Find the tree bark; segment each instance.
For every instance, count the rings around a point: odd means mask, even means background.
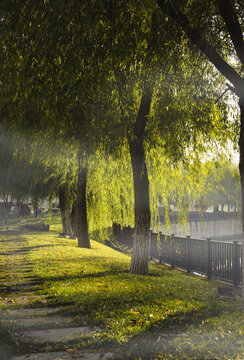
[[[64,184],[59,187],[59,206],[61,213],[62,226],[63,228],[63,233],[67,235],[71,235],[72,233],[70,219],[70,207],[67,194],[67,189],[65,184]]]
[[[135,224],[133,248],[130,270],[132,274],[148,275],[149,271],[149,260],[150,228],[150,213],[149,190],[149,183],[147,169],[145,159],[145,155],[143,143],[144,141],[145,128],[150,109],[152,95],[151,91],[146,89],[141,99],[140,107],[133,131],[133,135],[132,139],[129,139],[129,146],[133,173],[134,193],[134,202]]]
[[[242,270],[241,268],[242,274],[242,304],[244,308],[244,97],[240,98],[239,102],[241,118],[240,129],[239,145],[240,151],[239,169],[240,173],[241,185],[241,193],[242,213],[242,264]]]
[[[88,170],[86,165],[82,164],[81,160],[81,156],[79,156],[79,160],[78,179],[77,188],[76,209],[75,213],[76,219],[76,235],[78,239],[78,247],[87,248],[91,248],[88,229],[87,210],[86,187],[87,189],[87,176]]]

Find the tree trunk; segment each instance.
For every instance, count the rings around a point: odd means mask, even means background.
[[[61,212],[61,216],[63,231],[63,233],[67,235],[71,235],[72,234],[70,220],[70,207],[67,194],[67,189],[65,184],[59,187],[59,207]]]
[[[35,191],[33,202],[33,206],[34,218],[37,218],[38,212],[38,201],[37,194]]]
[[[239,101],[241,117],[240,128],[240,136],[239,140],[240,154],[239,167],[241,183],[241,193],[242,213],[242,264],[242,270],[241,268],[242,274],[242,304],[244,308],[244,96],[242,99],[241,97]]]
[[[146,90],[142,97],[139,111],[133,131],[133,138],[129,140],[129,146],[133,172],[134,194],[135,229],[134,234],[133,249],[130,269],[131,273],[143,275],[148,275],[149,271],[149,260],[150,228],[150,213],[149,190],[149,183],[147,169],[145,159],[145,155],[143,143],[144,140],[145,128],[150,109],[152,94],[150,90]]]
[[[242,256],[242,296],[243,308],[244,306],[244,97],[243,93],[244,85],[244,78],[241,77],[234,67],[230,65],[217,53],[215,49],[200,33],[190,22],[187,16],[181,12],[174,0],[169,1],[163,0],[158,0],[159,6],[171,16],[183,29],[191,40],[193,44],[197,46],[200,51],[204,53],[222,75],[234,85],[234,87],[228,86],[239,98],[239,103],[241,114],[241,120],[239,144],[240,148],[240,159],[239,166],[241,181],[242,215],[242,231],[243,235]],[[244,45],[241,25],[235,13],[232,2],[226,0],[216,2],[222,17],[227,27],[231,39],[242,66],[244,65]]]
[[[70,222],[73,236],[77,236],[77,232],[76,219],[77,218],[76,213],[76,205],[74,204],[73,203],[70,215]]]
[[[8,195],[4,196],[6,195],[3,196],[4,204],[4,224],[6,225],[8,222],[8,214],[9,210],[8,201]]]
[[[197,46],[200,51],[207,56],[207,57],[222,75],[234,85],[234,87],[228,86],[239,98],[239,102],[241,113],[241,124],[239,144],[240,148],[240,161],[239,166],[241,181],[242,218],[242,232],[243,236],[242,253],[242,302],[244,308],[244,98],[243,94],[244,84],[244,78],[241,77],[234,67],[230,65],[219,55],[215,49],[201,34],[192,24],[186,15],[182,13],[174,0],[169,1],[163,0],[158,0],[158,3],[162,10],[168,12],[169,16],[176,20],[191,40],[193,44]],[[244,65],[244,45],[241,25],[235,13],[232,2],[226,0],[224,1],[217,1],[216,3],[219,9],[221,15],[227,27],[231,39],[242,66]]]
[[[38,207],[34,205],[33,208],[34,219],[35,218],[37,218]]]
[[[77,186],[76,213],[76,235],[78,239],[78,247],[87,248],[91,248],[88,229],[87,210],[86,188],[87,186],[87,174],[88,170],[86,165],[82,165],[80,159],[79,160],[78,181]]]

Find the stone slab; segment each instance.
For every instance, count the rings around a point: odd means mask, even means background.
[[[29,290],[33,290],[37,288],[40,284],[34,283],[36,284],[27,283],[26,284],[14,285],[9,287],[8,290],[12,292],[15,291]]]
[[[27,306],[31,303],[29,302],[40,301],[45,301],[45,295],[37,295],[32,292],[33,293],[24,292],[24,295],[17,295],[13,294],[9,295],[9,294],[4,297],[3,300],[9,303],[12,303],[18,305],[22,305]]]
[[[18,309],[7,311],[8,310],[4,310],[0,316],[1,317],[7,318],[5,317],[12,318],[21,318],[26,317],[24,318],[31,317],[37,317],[44,316],[48,314],[56,313],[61,309],[59,308],[43,307],[45,308],[32,308],[22,309]]]
[[[20,252],[23,252],[23,250],[19,249],[15,249],[17,250],[13,250],[7,251],[1,254],[4,255],[15,255],[16,257],[16,255],[20,256]]]
[[[79,360],[110,360],[115,359],[115,355],[111,352],[98,352],[78,351],[74,351],[72,352],[59,352],[39,353],[29,354],[18,356],[14,356],[10,359],[13,360],[70,360],[74,359]]]
[[[28,331],[16,332],[11,335],[18,337],[20,341],[24,343],[39,344],[50,342],[57,343],[77,338],[83,336],[89,336],[97,332],[102,331],[98,328],[93,327],[88,327],[84,327],[62,328],[56,329],[38,330],[32,331]]]
[[[5,320],[12,324],[20,326],[31,326],[35,327],[42,326],[48,326],[52,325],[52,327],[58,326],[62,326],[68,324],[73,321],[75,320],[73,319],[68,317],[54,316],[46,316],[44,317],[40,317],[22,318],[16,319],[10,318],[6,318]]]

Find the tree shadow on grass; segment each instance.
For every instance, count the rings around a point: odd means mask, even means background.
[[[236,344],[228,333],[220,336],[221,332],[213,326],[207,325],[204,331],[201,327],[208,319],[220,317],[225,314],[228,306],[217,306],[215,301],[209,306],[187,312],[181,312],[153,324],[146,330],[139,333],[131,338],[128,342],[123,345],[123,359],[138,359],[142,360],[153,359],[215,359],[223,359],[225,354],[225,359],[236,359],[240,352],[238,340]],[[228,310],[229,314],[234,311],[234,306],[230,306]]]
[[[129,274],[129,270],[118,271],[114,270],[115,271],[104,271],[94,274],[88,274],[72,275],[57,276],[43,277],[38,278],[42,283],[45,282],[55,282],[69,280],[76,280],[89,279],[103,278],[109,276],[121,274]]]
[[[80,266],[80,271],[76,267],[75,271],[78,274],[68,274],[57,276],[43,276],[39,279],[44,282],[70,280],[81,279],[91,279],[100,278],[117,275],[128,275],[128,281],[136,278],[144,280],[146,276],[135,275],[131,274],[129,270],[129,260],[128,263],[128,268],[125,263],[115,262],[107,262],[108,257],[92,256],[92,257],[92,264],[98,263],[101,264],[102,269],[98,272],[93,272],[92,268],[89,273],[85,273],[86,269],[87,268],[83,268],[83,263],[87,263],[91,260],[91,256],[85,256],[67,259],[61,259],[55,260],[55,265],[59,268],[70,263]],[[166,269],[161,269],[160,274],[152,271],[150,275],[146,278],[163,278],[164,276],[171,277],[174,275],[170,270]],[[48,264],[48,257],[46,260]],[[69,269],[72,271],[72,268]]]
[[[40,245],[25,247],[18,249],[13,250],[4,252],[1,252],[0,255],[4,256],[4,255],[8,256],[20,253],[24,253],[25,254],[34,249],[46,247],[53,247],[53,245],[51,244],[49,245]],[[60,246],[58,245],[54,244],[56,245],[54,246]]]
[[[75,296],[72,292],[64,295],[64,303],[75,304],[80,305],[79,296],[82,300],[82,308],[89,310],[96,309],[106,300],[107,308],[112,307],[109,309],[113,311],[115,304],[119,310],[127,310],[134,306],[143,304],[144,306],[149,305],[154,303],[161,304],[162,297],[167,297],[168,300],[182,301],[182,296],[178,298],[174,291],[170,291],[171,287],[171,279],[169,282],[169,278],[173,277],[172,273],[166,270],[164,271],[167,275],[167,284],[165,292],[155,293],[147,288],[147,284],[144,283],[145,277],[143,276],[137,276],[130,274],[129,269],[108,268],[96,273],[79,274],[55,276],[36,276],[37,281],[41,283],[50,283],[55,289],[57,282],[63,282],[61,284],[57,284],[57,286],[75,288]],[[86,287],[90,282],[91,279],[91,284],[95,284],[94,289],[89,292],[83,291],[82,286]],[[51,296],[55,302],[62,302],[62,293],[61,296]],[[80,280],[81,287],[77,288],[77,283],[72,283],[72,280]],[[152,280],[153,274],[150,280],[158,281],[159,279],[158,275]],[[131,288],[126,286],[132,281],[133,285]],[[104,281],[100,281],[96,284],[97,279],[103,279]],[[82,280],[89,281],[82,284]],[[164,275],[160,277],[163,279]],[[97,290],[96,286],[100,288]],[[140,293],[137,292],[139,288]]]
[[[17,230],[0,230],[0,236],[12,236],[14,237],[22,235],[23,234],[19,229]]]
[[[0,240],[0,243],[5,243],[9,244],[14,243],[23,243],[23,239],[15,239],[17,238],[14,239]]]
[[[182,292],[152,293],[146,289],[144,282],[147,277],[132,275],[125,269],[125,265],[116,264],[117,267],[104,263],[103,270],[96,273],[84,273],[59,276],[36,276],[36,280],[41,283],[46,282],[53,283],[55,289],[55,282],[63,281],[64,290],[67,286],[72,287],[72,281],[69,285],[69,280],[86,280],[107,279],[107,283],[113,283],[113,287],[109,289],[106,288],[106,282],[101,282],[101,288],[95,291],[85,291],[81,288],[69,294],[54,294],[49,295],[50,305],[55,306],[60,305],[69,306],[69,311],[83,317],[87,317],[91,323],[98,324],[103,327],[109,326],[109,322],[121,314],[121,316],[130,316],[126,320],[131,327],[137,326],[137,315],[130,314],[130,310],[137,307],[140,312],[141,307],[149,308],[157,304],[158,306],[167,307],[167,303],[161,300],[164,295],[166,301],[180,302],[186,295],[183,288]],[[174,359],[187,359],[184,352],[188,351],[187,356],[192,353],[191,359],[213,359],[216,357],[208,357],[204,351],[207,351],[207,347],[200,349],[202,339],[200,333],[192,334],[189,329],[192,325],[196,329],[200,327],[201,323],[210,317],[216,317],[222,314],[225,310],[232,311],[227,305],[221,306],[216,297],[213,295],[203,299],[204,304],[201,309],[182,311],[178,310],[174,315],[166,315],[164,320],[155,320],[150,317],[150,323],[145,330],[140,331],[130,339],[127,343],[123,345],[123,355],[125,359],[168,359],[171,353]],[[167,273],[168,287],[174,288],[173,278],[174,278],[173,272],[166,269],[161,273],[162,280]],[[90,257],[84,258],[69,259],[64,262],[77,262],[83,259],[85,263]],[[141,296],[139,296],[136,285],[144,284]],[[134,288],[126,289],[125,285],[133,279]],[[117,335],[110,335],[110,343],[116,343]],[[201,295],[193,294],[197,297],[196,301],[201,301]],[[154,281],[159,280],[158,274],[156,274]],[[156,357],[161,352],[165,357]],[[97,319],[97,313],[101,313],[100,319]],[[57,263],[63,263],[63,260],[58,260]],[[109,341],[106,336],[103,341]],[[101,257],[97,257],[97,260],[101,261]],[[143,321],[147,321],[142,316]],[[188,348],[185,347],[188,342]]]
[[[205,298],[205,303],[200,308],[181,311],[180,309],[176,310],[174,314],[167,314],[167,307],[170,301],[176,303],[182,301],[182,297],[173,294],[152,294],[144,289],[144,294],[138,295],[137,288],[128,290],[123,287],[119,287],[120,281],[112,283],[114,290],[107,290],[106,285],[99,292],[93,291],[84,293],[82,290],[64,297],[60,296],[54,296],[49,299],[54,301],[55,305],[69,305],[69,311],[83,317],[87,317],[91,323],[96,323],[102,327],[105,327],[105,331],[109,331],[106,326],[110,327],[110,319],[113,324],[117,317],[119,322],[118,328],[114,330],[119,332],[126,322],[128,329],[135,327],[139,324],[143,330],[140,331],[130,339],[127,343],[123,345],[123,352],[126,359],[153,359],[155,355],[161,351],[168,355],[162,358],[169,358],[169,353],[175,353],[177,359],[184,359],[183,343],[189,341],[189,352],[196,346],[195,355],[192,359],[211,359],[202,354],[197,358],[198,346],[200,349],[201,334],[196,332],[193,336],[191,332],[192,327],[199,328],[203,321],[212,317],[217,317],[227,311],[231,312],[236,305],[229,306],[228,303],[222,305],[215,296],[209,297],[209,304]],[[145,311],[156,304],[166,309],[165,314],[165,318],[159,320],[149,317],[150,312],[145,316]],[[117,275],[117,273],[110,272],[101,272],[93,276],[94,279],[100,277]],[[109,338],[112,343],[117,341],[117,334],[110,334]],[[149,318],[149,325],[143,326],[137,321],[142,321],[146,323]],[[124,281],[128,281],[128,272],[124,272]],[[92,278],[91,274],[82,278]],[[163,295],[167,301],[161,301]],[[176,349],[177,343],[180,343],[180,347]],[[97,316],[98,312],[101,315],[98,320]],[[137,282],[140,283],[140,277]],[[153,311],[155,315],[155,307]]]

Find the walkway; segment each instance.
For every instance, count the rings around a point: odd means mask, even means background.
[[[68,359],[85,360],[105,360],[117,358],[114,351],[112,352],[106,349],[86,350],[77,350],[76,345],[91,336],[95,336],[101,329],[95,326],[84,326],[81,318],[73,317],[65,315],[65,309],[61,307],[38,307],[38,300],[44,300],[44,295],[38,294],[38,290],[40,285],[37,280],[29,275],[30,267],[34,265],[27,261],[27,255],[29,250],[24,240],[13,231],[7,231],[8,239],[0,241],[1,248],[0,253],[2,260],[0,266],[1,273],[5,272],[4,278],[0,277],[0,302],[1,306],[0,317],[0,348],[1,360],[7,359],[16,360],[45,360]]]

